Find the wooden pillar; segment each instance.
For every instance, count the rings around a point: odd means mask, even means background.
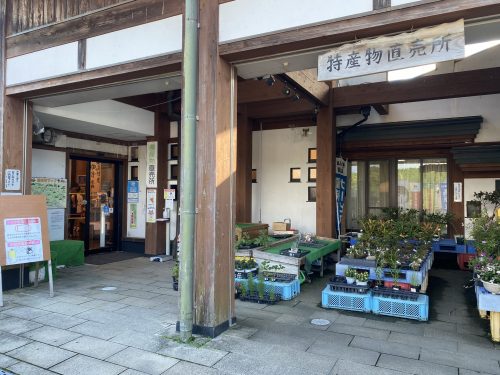
[[[462,183],[462,192],[464,192],[464,174],[459,165],[455,161],[451,154],[448,158],[448,171],[449,175],[448,180],[449,184],[448,189],[448,204],[449,206],[448,211],[454,215],[454,218],[448,230],[448,235],[452,237],[455,235],[464,235],[464,205],[465,207],[463,196],[461,202],[454,202],[454,183]]]
[[[246,108],[238,115],[237,128],[237,153],[236,186],[236,222],[251,222],[252,208],[252,125],[247,115]]]
[[[329,105],[324,107],[320,108],[317,118],[317,180],[316,184],[317,188],[316,209],[316,234],[320,236],[329,237],[335,237],[336,231],[336,205],[335,182],[336,146],[336,132],[335,115],[332,101],[333,93],[330,91]]]
[[[236,118],[235,78],[234,68],[218,56],[218,0],[200,0],[199,59],[198,115],[196,155],[197,165],[196,177],[197,181],[196,200],[197,211],[196,228],[194,278],[195,310],[193,332],[214,337],[228,328],[234,316],[234,254],[233,245],[234,239],[236,152]]]
[[[168,142],[170,131],[170,120],[166,114],[159,112],[155,112],[154,137],[149,137],[147,141],[158,141],[157,174],[156,203],[156,214],[157,218],[161,218],[164,207],[164,200],[163,189],[168,188]],[[166,222],[157,222],[155,223],[146,223],[145,248],[145,254],[150,255],[161,255],[165,254],[166,248]]]

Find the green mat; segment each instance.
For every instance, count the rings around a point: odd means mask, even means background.
[[[54,279],[57,277],[57,266],[64,265],[68,267],[75,266],[79,266],[84,264],[84,241],[68,240],[50,241],[52,267],[52,271]],[[48,262],[41,262],[40,268],[45,268],[45,281],[48,281]],[[35,265],[34,263],[30,265],[30,270],[35,270]]]
[[[313,262],[318,259],[333,252],[340,250],[341,242],[338,240],[334,240],[330,241],[324,240],[318,240],[323,246],[319,248],[311,247],[306,246],[301,244],[299,247],[300,250],[308,250],[309,252],[305,257],[306,262],[304,267],[307,272],[310,272],[312,263]],[[264,251],[279,255],[282,250],[290,249],[295,242],[296,241],[289,241],[277,245],[273,245]]]

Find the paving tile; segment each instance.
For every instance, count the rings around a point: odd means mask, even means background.
[[[160,374],[176,364],[179,360],[153,353],[133,348],[128,348],[107,359],[107,361],[113,363],[140,371],[142,371],[152,375]]]
[[[86,296],[90,298],[114,302],[122,300],[128,297],[125,296],[114,292],[97,291],[97,292],[90,293]]]
[[[458,353],[464,353],[467,355],[472,355],[476,357],[487,359],[494,359],[500,361],[500,350],[496,349],[488,349],[481,347],[479,347],[472,345],[462,343],[458,343]]]
[[[357,336],[356,336],[350,344],[349,346],[364,349],[376,351],[382,353],[388,354],[415,359],[419,359],[420,347],[407,344],[402,346],[400,343],[390,342],[382,340],[378,340]]]
[[[120,351],[125,349],[126,346],[119,344],[99,339],[94,337],[86,336],[82,336],[61,346],[61,348],[85,355],[91,357],[98,359],[105,359]]]
[[[467,334],[462,334],[426,327],[424,330],[424,336],[428,337],[432,337],[453,341],[476,345],[477,346],[481,346],[492,349],[493,345],[488,338]]]
[[[73,304],[83,304],[83,303],[91,301],[92,299],[88,297],[79,295],[69,294],[59,294],[53,299],[57,302],[63,302]]]
[[[187,362],[180,362],[175,365],[161,375],[188,375],[186,374],[193,375],[214,375],[219,374],[219,371],[215,369]],[[134,375],[133,373],[129,374],[125,372],[119,375]]]
[[[144,307],[154,307],[164,303],[160,298],[154,299],[146,299],[135,297],[128,297],[121,300],[120,299],[120,303],[133,306]]]
[[[411,359],[395,356],[384,354],[382,354],[377,364],[378,367],[386,368],[403,372],[407,372],[420,375],[427,375],[431,374],[436,375],[457,375],[458,369],[455,367],[444,366],[437,364]]]
[[[195,363],[201,365],[211,367],[226,355],[228,354],[228,352],[215,349],[205,348],[199,348],[187,345],[179,344],[171,342],[171,344],[157,352],[159,354],[189,362]]]
[[[281,345],[285,342],[289,349],[300,351],[306,351],[318,337],[302,338],[295,337],[292,339],[288,336],[278,334],[274,332],[269,332],[264,330],[260,330],[250,337],[250,340],[263,343],[270,344]]]
[[[362,349],[335,344],[328,340],[319,339],[306,351],[309,353],[313,353],[321,355],[330,356],[337,359],[344,359],[359,363],[370,365],[375,365],[379,357],[380,353],[375,351]]]
[[[1,354],[0,355],[0,369],[2,368],[6,368],[20,361],[18,361],[18,360],[8,356]]]
[[[80,304],[81,307],[83,307],[91,309],[97,309],[105,311],[115,311],[127,306],[127,305],[116,302],[100,300],[91,300],[91,301]]]
[[[75,355],[74,353],[39,342],[33,342],[22,347],[11,351],[7,353],[10,356],[43,368],[49,368]]]
[[[19,362],[9,367],[8,370],[12,371],[17,374],[28,375],[46,375],[53,374],[55,373],[30,364],[22,362]]]
[[[367,319],[363,326],[366,327],[374,328],[378,329],[391,331],[395,332],[406,333],[418,336],[423,336],[424,332],[424,327],[420,324],[411,324],[405,323],[380,321],[376,320]]]
[[[22,334],[23,337],[55,346],[59,346],[75,339],[81,335],[79,334],[58,328],[47,326],[45,326]]]
[[[92,374],[99,375],[116,375],[122,373],[125,369],[124,367],[81,355],[77,355],[51,368],[51,370],[64,375],[88,375]]]
[[[406,345],[409,343],[412,345],[419,346],[423,348],[441,350],[445,350],[455,352],[458,350],[458,343],[455,341],[443,340],[439,338],[429,337],[414,336],[412,335],[394,332],[391,332],[389,336],[388,341],[395,342]]]
[[[83,335],[91,336],[99,338],[104,340],[108,340],[113,337],[123,332],[123,327],[94,322],[86,322],[79,325],[73,327],[68,330],[79,333]]]
[[[355,362],[349,361],[343,359],[339,359],[330,373],[330,375],[358,375],[362,374],[379,375],[396,375],[409,374],[398,371],[377,367],[361,364]]]
[[[341,314],[337,319],[335,323],[344,324],[355,326],[360,326],[362,325],[366,322],[366,318],[358,316],[353,316]]]
[[[42,324],[27,320],[9,316],[1,321],[0,327],[0,331],[4,331],[13,334],[19,334],[38,328],[42,327]]]
[[[0,353],[5,353],[23,346],[31,342],[31,340],[21,337],[5,332],[0,332]]]
[[[467,355],[464,353],[453,353],[445,351],[421,349],[420,360],[455,367],[477,371],[481,371],[493,374],[500,374],[500,367],[497,360],[482,358],[472,355]]]
[[[27,306],[19,306],[7,310],[3,312],[4,314],[22,319],[30,320],[38,317],[41,316],[48,314],[48,312],[44,310]]]
[[[43,308],[46,310],[57,313],[72,316],[76,315],[90,309],[89,307],[84,307],[80,305],[64,302],[57,302],[59,303],[52,304],[45,307]]]
[[[156,334],[136,332],[134,331],[130,331],[121,333],[111,339],[111,341],[124,345],[129,346],[148,351],[155,352],[160,350],[168,345],[168,340],[160,335]]]
[[[50,313],[32,320],[35,322],[54,327],[62,329],[67,329],[80,324],[86,322],[86,320],[71,316],[55,313]]]
[[[286,314],[282,314],[282,315],[278,317],[275,321],[278,323],[284,324],[301,325],[309,321],[308,317],[306,317],[298,315]]]
[[[376,339],[388,339],[390,332],[386,330],[365,327],[361,326],[349,325],[336,322],[328,328],[329,332],[343,333],[344,334],[360,336]]]

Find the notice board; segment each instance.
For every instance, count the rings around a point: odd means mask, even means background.
[[[0,266],[20,264],[36,262],[46,260],[50,260],[50,243],[49,239],[46,201],[45,196],[27,195],[22,196],[0,196]]]

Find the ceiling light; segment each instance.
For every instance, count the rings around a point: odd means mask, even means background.
[[[269,86],[273,86],[275,83],[275,79],[273,75],[270,75],[266,80],[267,85]]]
[[[397,70],[389,71],[387,77],[388,81],[392,81],[409,79],[417,77],[436,70],[436,64],[429,64],[420,66]]]
[[[289,96],[291,93],[291,92],[290,88],[286,85],[285,86],[282,91],[282,92],[285,96]]]

